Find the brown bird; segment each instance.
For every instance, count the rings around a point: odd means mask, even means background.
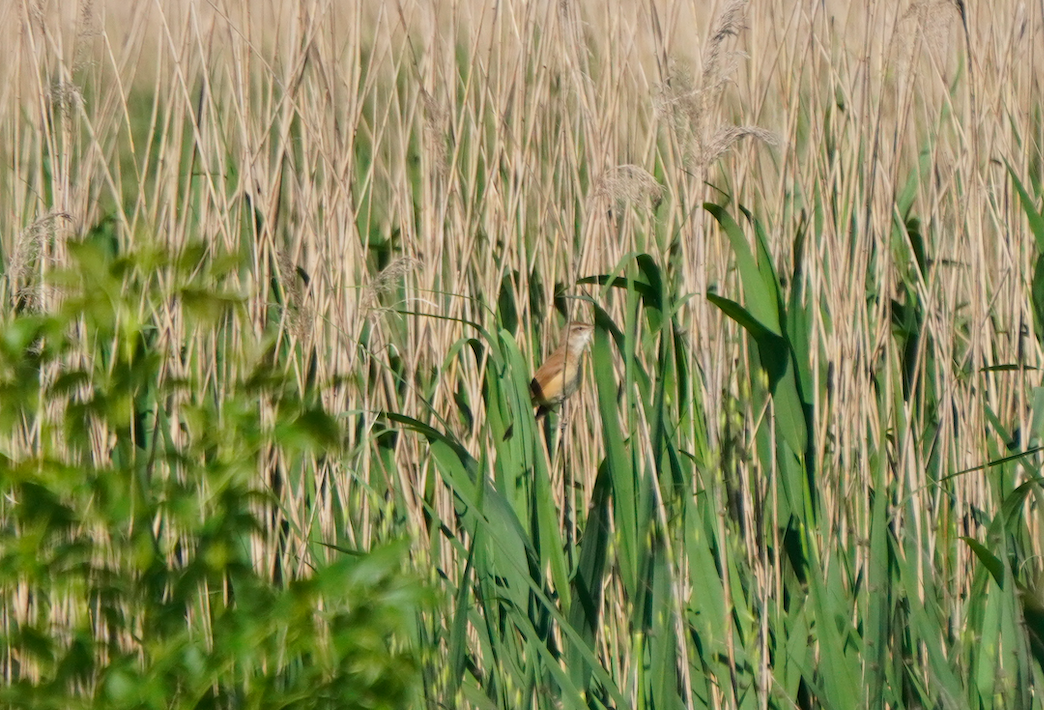
[[[575,321],[568,324],[562,343],[547,359],[537,371],[530,385],[532,404],[538,408],[536,414],[538,419],[546,414],[553,407],[575,392],[579,387],[581,379],[581,359],[592,338],[594,327],[589,324]]]

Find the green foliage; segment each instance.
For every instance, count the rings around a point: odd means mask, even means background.
[[[309,468],[315,476],[320,457],[337,456],[344,437],[336,421],[313,400],[305,399],[246,333],[244,307],[233,285],[237,261],[192,244],[173,254],[146,246],[122,255],[103,229],[70,246],[71,265],[52,277],[59,298],[50,310],[7,317],[0,325],[0,593],[9,603],[0,646],[9,683],[0,692],[6,707],[311,707],[386,708],[413,707],[417,662],[406,646],[408,627],[423,600],[413,579],[400,570],[406,548],[392,544],[365,555],[291,557],[278,575],[272,559],[256,557],[252,549],[281,531],[267,522],[280,511],[261,474],[273,466]],[[200,360],[221,364],[210,372],[191,365]]]
[[[810,384],[807,323],[808,317],[800,301],[800,271],[796,269],[790,306],[786,306],[779,279],[772,261],[764,232],[750,213],[745,213],[756,229],[758,259],[754,257],[738,224],[722,207],[709,203],[703,207],[713,215],[725,232],[736,256],[747,307],[715,294],[708,294],[707,298],[727,315],[744,327],[754,339],[757,348],[753,354],[767,377],[768,393],[774,406],[773,417],[781,438],[773,445],[783,477],[782,492],[791,509],[784,514],[811,524],[815,509],[816,482],[813,475],[815,441],[813,406],[809,391]],[[753,379],[750,384],[753,392],[759,392],[759,380]],[[795,262],[800,264],[801,254],[799,247],[795,252]],[[772,469],[771,462],[765,461],[766,469]],[[801,232],[796,243],[802,244]]]

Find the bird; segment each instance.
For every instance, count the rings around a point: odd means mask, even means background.
[[[537,407],[536,418],[540,419],[552,408],[577,391],[581,381],[581,359],[593,336],[594,326],[588,323],[573,321],[568,324],[561,344],[546,360],[536,372],[530,384],[531,399],[533,406]]]

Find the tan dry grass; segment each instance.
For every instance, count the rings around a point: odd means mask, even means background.
[[[172,0],[153,3],[3,3],[0,18],[12,60],[0,78],[0,147],[6,167],[0,223],[4,253],[26,255],[19,242],[58,213],[82,230],[114,206],[128,238],[152,232],[176,244],[195,236],[235,245],[248,206],[259,214],[253,282],[246,284],[259,322],[267,305],[267,270],[277,263],[284,278],[298,265],[312,277],[300,313],[313,314],[308,332],[288,327],[286,337],[316,343],[321,379],[352,375],[327,404],[336,411],[390,409],[428,420],[442,418],[475,450],[483,433],[460,428],[452,395],[461,388],[481,420],[482,362],[442,359],[460,338],[475,335],[461,320],[494,325],[490,313],[505,277],[520,293],[521,341],[533,358],[559,328],[551,306],[555,283],[572,295],[586,293],[619,314],[608,293],[572,286],[579,276],[611,272],[631,251],[649,251],[666,260],[667,246],[654,238],[658,225],[681,240],[675,271],[679,291],[697,293],[684,314],[693,341],[692,363],[703,378],[712,442],[721,435],[719,419],[746,391],[735,373],[747,354],[736,329],[704,301],[705,292],[740,293],[726,241],[694,206],[719,195],[703,181],[722,187],[768,221],[779,264],[788,263],[797,213],[808,211],[816,234],[805,262],[807,299],[822,306],[813,328],[813,373],[832,371],[831,398],[818,402],[824,504],[837,531],[865,529],[870,480],[868,444],[893,435],[888,465],[926,515],[896,521],[917,528],[923,556],[934,554],[938,526],[955,522],[924,474],[925,462],[896,422],[918,415],[902,403],[878,399],[870,374],[893,372],[897,358],[887,304],[896,293],[895,201],[925,150],[927,167],[915,189],[912,211],[922,220],[936,267],[918,287],[938,363],[934,385],[955,405],[943,413],[940,453],[954,470],[982,463],[983,401],[1026,432],[1029,375],[979,374],[983,365],[1016,362],[1041,365],[1027,294],[1033,248],[1001,162],[1008,159],[1021,175],[1038,163],[1044,138],[1037,113],[1044,65],[1040,7],[1013,2],[968,5],[969,58],[959,17],[950,3],[736,3],[627,2],[442,3],[208,3]],[[432,473],[424,445],[403,438],[391,472],[413,505],[408,514],[419,530],[423,515],[416,496]],[[577,416],[570,427],[573,464],[588,487],[601,454],[596,425]],[[997,506],[978,476],[955,480],[955,509]],[[364,430],[357,457],[333,475],[370,480]],[[371,239],[392,244],[390,265],[378,264],[366,246]],[[528,309],[534,274],[544,286],[539,313]],[[970,561],[956,570],[955,596],[968,588]],[[388,353],[401,357],[405,387],[388,368]],[[750,550],[769,599],[773,578]],[[596,411],[589,386],[574,406]],[[14,270],[19,285],[32,267],[24,258]],[[755,482],[767,472],[748,469],[743,477]],[[55,167],[49,176],[40,170],[45,154]],[[642,202],[663,196],[658,213]],[[825,211],[810,215],[817,195]]]

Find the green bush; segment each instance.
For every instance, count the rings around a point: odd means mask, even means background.
[[[337,455],[341,441],[338,423],[317,404],[317,397],[299,394],[263,343],[255,343],[246,309],[232,287],[238,262],[193,245],[175,255],[152,248],[118,256],[111,233],[104,229],[69,247],[71,268],[51,274],[46,290],[38,286],[34,309],[23,308],[0,323],[0,592],[6,601],[0,641],[0,665],[8,682],[0,692],[0,704],[13,707],[257,707],[391,708],[412,706],[416,665],[403,636],[421,601],[417,583],[401,570],[405,547],[393,544],[366,554],[345,554],[329,547],[306,558],[282,543],[287,531],[272,490],[281,468],[320,467]],[[253,551],[284,549],[278,560]]]

